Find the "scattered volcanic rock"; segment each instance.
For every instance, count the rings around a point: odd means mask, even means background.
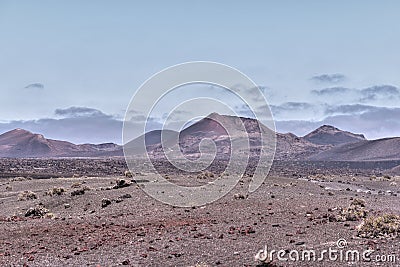
[[[85,189],[79,189],[71,192],[71,196],[76,196],[85,194]]]
[[[114,189],[118,189],[130,186],[131,184],[131,183],[123,179],[119,179],[115,182],[117,183],[111,188]]]
[[[40,205],[37,206],[33,207],[32,207],[27,210],[25,214],[25,217],[31,217],[29,216],[36,217],[43,217],[50,212],[49,211],[49,210]]]
[[[363,134],[355,134],[350,132],[344,131],[329,125],[324,125],[304,136],[304,139],[312,143],[319,145],[335,145],[333,146],[349,143],[353,143],[358,142],[362,140],[366,140]]]
[[[106,198],[103,198],[101,202],[101,207],[104,208],[110,205],[111,204],[111,200]]]

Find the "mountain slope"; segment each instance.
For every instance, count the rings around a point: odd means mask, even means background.
[[[304,139],[312,143],[319,145],[335,145],[333,146],[349,143],[353,143],[358,142],[362,140],[366,140],[363,134],[356,134],[346,131],[344,131],[329,125],[324,125],[304,136]]]
[[[11,157],[15,158],[30,157],[82,157],[105,156],[113,156],[122,155],[120,146],[113,144],[106,144],[94,145],[92,144],[76,145],[70,142],[47,139],[42,134],[34,134],[28,131],[21,129],[16,129],[0,135],[0,157]]]
[[[162,134],[163,136],[166,146],[171,142],[168,140],[174,140],[179,133],[175,131],[171,130],[154,130],[140,136],[127,143],[124,147],[125,153],[131,155],[140,155],[146,153],[146,151],[152,151],[161,144]],[[145,143],[145,148],[144,146]]]
[[[400,165],[399,165],[397,166],[396,166],[386,171],[385,172],[386,176],[387,175],[399,176],[400,174]]]
[[[333,146],[330,145],[320,145],[312,143],[302,137],[299,137],[291,133],[281,134],[277,132],[277,144],[275,158],[277,160],[303,160],[313,155],[329,149]]]
[[[360,141],[356,143],[352,143],[346,144],[331,148],[331,149],[312,156],[309,158],[310,160],[329,161],[356,161],[391,160],[400,160],[400,137],[394,138],[387,138],[375,140],[368,140]]]

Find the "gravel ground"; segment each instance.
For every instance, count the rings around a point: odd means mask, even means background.
[[[292,163],[273,167],[270,175],[256,192],[245,195],[248,177],[231,192],[218,201],[206,206],[194,208],[177,208],[155,201],[140,190],[155,175],[139,171],[133,178],[142,182],[130,183],[131,179],[111,173],[94,177],[54,178],[50,179],[0,178],[0,266],[7,266],[228,266],[346,266],[351,264],[340,260],[330,261],[326,257],[324,261],[280,261],[275,257],[272,263],[262,265],[254,260],[256,253],[267,245],[268,250],[304,251],[313,249],[319,252],[330,248],[339,250],[335,241],[342,239],[347,240],[347,247],[341,250],[375,250],[372,255],[373,262],[358,262],[351,266],[400,266],[400,238],[358,238],[356,227],[363,220],[347,221],[336,220],[341,208],[347,208],[354,199],[364,199],[368,216],[387,214],[400,214],[400,179],[396,177],[380,177],[381,168],[349,167],[345,168],[338,165],[319,167],[302,163]],[[171,180],[195,184],[205,183],[195,175],[169,174]],[[396,255],[396,262],[375,262],[378,255]],[[25,216],[28,208],[39,207],[44,216]],[[48,195],[53,188],[59,188],[60,195]],[[116,186],[119,179],[125,179],[128,185]],[[118,161],[116,169],[123,174],[123,165]],[[30,196],[23,191],[32,191],[36,197]],[[47,169],[45,173],[51,173],[52,169]]]

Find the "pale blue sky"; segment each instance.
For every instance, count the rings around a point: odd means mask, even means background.
[[[400,1],[246,1],[8,1],[0,0],[0,90],[2,97],[0,101],[0,132],[21,124],[31,129],[44,132],[54,138],[67,138],[77,142],[92,141],[88,138],[80,139],[74,136],[64,136],[37,121],[29,123],[25,121],[49,118],[60,120],[60,116],[55,114],[55,110],[73,107],[87,107],[100,110],[106,114],[121,118],[134,91],[150,76],[166,67],[183,62],[197,60],[215,61],[230,65],[244,72],[258,84],[268,88],[270,105],[285,107],[285,102],[308,103],[318,111],[287,110],[276,117],[279,121],[293,121],[321,122],[329,116],[320,107],[326,105],[352,105],[359,104],[382,108],[398,108],[399,98],[377,96],[369,102],[354,98],[354,93],[335,97],[318,95],[311,91],[335,86],[356,90],[385,85],[400,87]],[[326,74],[331,75],[336,73],[343,74],[345,78],[337,83],[317,82],[311,77]],[[367,133],[372,138],[397,134],[397,122],[380,131]],[[112,134],[99,138],[94,141],[120,141],[119,129]],[[303,134],[300,128],[285,124],[281,130]],[[373,127],[360,126],[359,132],[370,131]],[[317,126],[311,123],[303,129]],[[343,124],[343,128],[354,129]]]

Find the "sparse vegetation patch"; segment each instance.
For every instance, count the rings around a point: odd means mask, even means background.
[[[24,201],[37,199],[37,195],[34,192],[30,191],[25,191],[21,193],[18,196],[18,200],[20,201]]]
[[[365,208],[365,200],[356,198],[350,203],[349,207],[345,208],[341,208],[338,216],[335,217],[336,221],[342,221],[340,222],[351,221],[357,221],[359,220],[367,217],[368,212]]]
[[[209,171],[205,171],[197,175],[197,178],[200,179],[204,179],[213,178],[215,177],[214,173],[213,173]]]
[[[386,238],[397,237],[400,232],[400,216],[391,214],[386,214],[381,216],[376,216],[370,217],[366,219],[357,227],[358,235],[359,237],[370,238]]]
[[[61,195],[65,193],[65,189],[61,187],[57,188],[58,187],[55,187],[50,189],[44,194],[50,196]]]

